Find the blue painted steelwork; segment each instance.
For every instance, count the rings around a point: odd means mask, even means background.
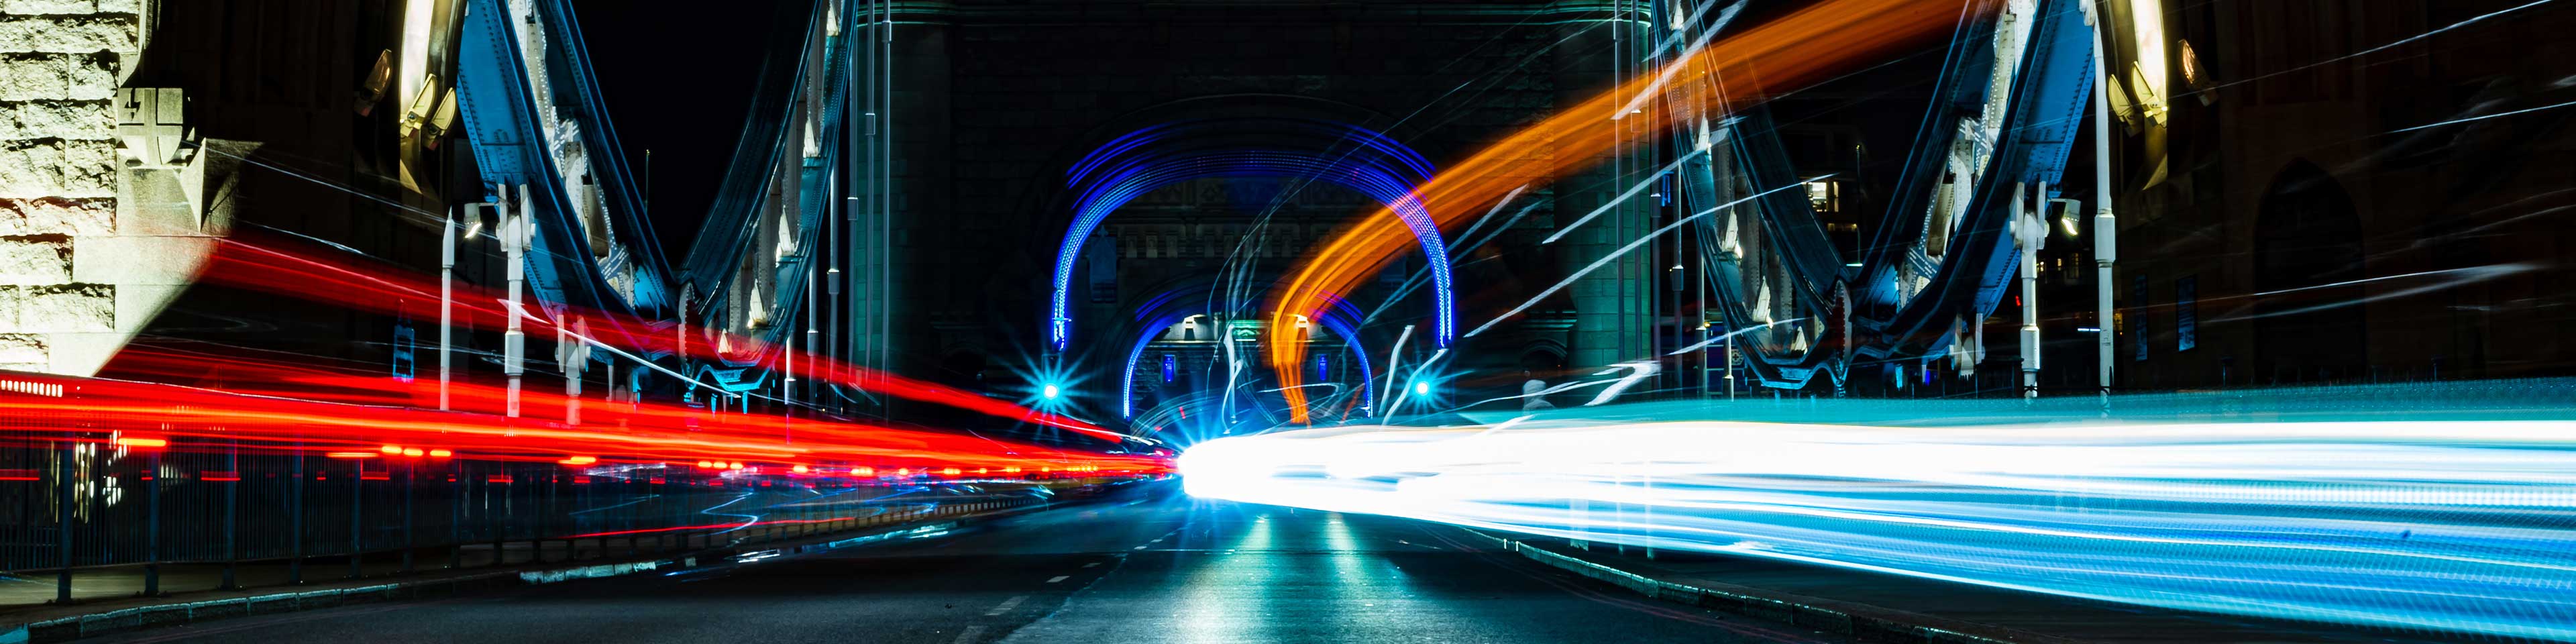
[[[488,200],[497,201],[516,186],[527,185],[535,230],[527,275],[539,300],[678,321],[692,314],[678,310],[667,260],[652,231],[603,102],[569,0],[535,0],[536,21],[544,30],[547,90],[559,114],[538,115],[522,43],[503,0],[468,0],[459,54],[461,111]],[[699,300],[688,304],[703,311],[715,307],[734,285],[729,275],[747,258],[763,216],[782,210],[767,194],[792,138],[803,133],[792,121],[810,73],[839,79],[852,39],[826,36],[821,24],[835,0],[817,0],[802,14],[782,13],[777,33],[806,33],[808,37],[764,40],[770,50],[755,92],[754,106],[719,194],[679,276],[697,288]],[[631,295],[618,293],[597,261],[546,139],[549,116],[577,118],[592,182],[599,187],[614,240],[635,272]],[[844,84],[833,81],[820,99],[821,152],[795,168],[803,182],[792,198],[794,239],[817,239],[839,162]],[[775,292],[763,295],[776,316],[789,318],[801,303],[817,243],[803,243],[776,263]],[[595,332],[630,336],[669,332],[667,324],[655,329],[628,328],[595,320]],[[797,325],[776,323],[752,334],[767,347]],[[840,33],[855,33],[855,13],[839,11]],[[826,62],[821,69],[807,69],[809,58]]]
[[[620,293],[596,261],[561,169],[554,166],[521,53],[526,47],[508,24],[509,14],[501,0],[470,0],[458,49],[460,109],[488,202],[517,197],[514,186],[528,186],[527,209],[534,215],[528,276],[538,299],[649,317],[666,313],[669,304],[665,264],[627,169],[583,51],[578,45],[580,33],[564,0],[541,0],[535,4],[545,28],[547,60],[559,62],[546,76],[561,115],[580,120],[580,142],[591,150],[589,180],[600,189],[614,244],[622,247],[633,270],[632,297]],[[628,335],[650,332],[602,321],[594,332]]]
[[[1934,192],[1949,170],[1944,163],[1958,135],[1958,120],[1989,103],[1997,21],[1989,17],[1965,23],[1953,39],[1931,110],[1895,192],[1899,197],[1854,268],[1845,265],[1801,191],[1786,191],[1757,200],[1747,211],[1759,219],[1765,247],[1785,268],[1788,288],[1806,317],[1838,325],[1841,319],[1830,306],[1849,285],[1852,337],[1846,355],[1815,351],[1776,356],[1747,343],[1746,363],[1760,385],[1797,389],[1855,356],[1882,357],[1938,351],[1947,344],[1937,337],[1956,317],[1989,315],[2009,287],[2015,247],[2008,229],[2009,203],[2015,183],[2055,183],[2062,173],[2093,82],[2089,33],[2079,0],[2036,0],[2033,29],[2014,71],[2004,129],[1978,178],[1964,216],[1937,265],[1928,264],[1930,281],[1908,298],[1896,285],[1898,270],[1920,252]],[[1725,202],[1725,195],[1798,183],[1769,115],[1757,105],[1728,114],[1716,125],[1731,173],[1708,161],[1691,162],[1677,174],[1686,205],[1694,209]],[[1710,218],[1701,227],[1714,309],[1728,328],[1754,328],[1764,323],[1748,306],[1758,289],[1739,257],[1715,248],[1720,218]],[[1688,150],[1695,132],[1683,132],[1676,141]]]
[[[1431,176],[1432,166],[1415,151],[1377,132],[1352,125],[1301,119],[1278,119],[1264,125],[1291,135],[1278,140],[1306,139],[1340,147],[1332,149],[1281,150],[1225,145],[1198,148],[1189,138],[1205,121],[1179,121],[1136,130],[1099,146],[1068,170],[1068,188],[1077,195],[1073,208],[1074,218],[1060,247],[1054,270],[1048,325],[1050,347],[1060,351],[1068,346],[1071,322],[1069,296],[1073,270],[1082,246],[1110,213],[1147,192],[1189,180],[1212,177],[1285,177],[1328,182],[1362,192],[1397,213],[1417,239],[1432,271],[1437,342],[1445,347],[1455,330],[1453,297],[1445,243],[1437,226],[1411,189]]]
[[[699,300],[691,304],[712,310],[740,285],[733,277],[745,257],[761,251],[755,247],[763,217],[775,216],[782,206],[771,198],[775,175],[805,134],[796,116],[808,79],[817,74],[826,79],[840,79],[855,39],[844,36],[823,36],[824,2],[819,2],[797,23],[780,25],[772,31],[812,34],[823,39],[819,68],[812,67],[813,42],[800,39],[773,40],[732,160],[681,272],[682,283],[693,286]],[[802,305],[816,250],[821,248],[823,216],[833,205],[834,178],[841,169],[846,84],[832,81],[823,92],[816,156],[804,156],[794,171],[800,174],[793,205],[796,248],[775,264],[771,291],[759,294],[770,306],[774,319],[790,317]],[[755,331],[753,338],[772,344],[801,325],[779,322]],[[857,34],[856,12],[839,12],[841,34]]]
[[[1994,310],[2012,283],[2017,246],[2009,232],[2010,203],[2017,184],[2059,183],[2094,84],[2090,30],[2080,3],[2074,0],[2040,0],[2040,12],[2019,66],[2003,137],[1996,143],[1954,242],[1959,249],[1945,255],[1932,282],[1911,298],[1898,300],[1891,284],[1904,249],[1894,245],[1872,245],[1854,292],[1864,305],[1855,311],[1855,324],[1873,333],[1879,339],[1859,346],[1860,355],[1875,357],[1904,353],[1941,343],[1930,336],[1943,332],[1962,312],[1981,318]],[[1933,189],[1946,171],[1936,156],[1930,163],[1909,163],[1907,181],[1900,183],[1894,213],[1923,213]],[[1890,217],[1909,224],[1920,240],[1922,217]],[[1983,87],[1982,77],[1970,77],[1965,84]],[[1905,230],[1892,227],[1887,234],[1904,234]],[[1932,130],[1955,132],[1937,123]]]

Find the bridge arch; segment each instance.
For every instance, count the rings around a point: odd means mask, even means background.
[[[1046,312],[1046,343],[1051,351],[1065,351],[1072,335],[1071,289],[1075,267],[1085,244],[1112,212],[1152,190],[1199,178],[1277,177],[1332,183],[1364,194],[1402,217],[1429,261],[1435,321],[1433,337],[1444,347],[1454,334],[1454,298],[1445,242],[1435,222],[1413,193],[1413,187],[1428,179],[1434,170],[1422,155],[1384,132],[1360,123],[1385,121],[1373,113],[1342,103],[1283,95],[1230,95],[1183,100],[1140,111],[1101,127],[1097,144],[1063,168],[1063,186],[1039,207],[1073,216],[1055,254]]]

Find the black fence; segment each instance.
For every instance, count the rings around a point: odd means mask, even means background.
[[[221,569],[223,578],[209,587],[234,587],[236,565],[284,566],[285,583],[420,568],[516,563],[556,552],[569,557],[706,545],[708,533],[777,533],[880,524],[892,519],[941,514],[933,508],[991,508],[1044,498],[1037,483],[947,481],[934,485],[872,479],[764,475],[648,465],[591,467],[387,455],[359,458],[293,453],[293,446],[191,443],[147,448],[100,441],[96,435],[48,434],[43,422],[19,421],[0,450],[0,572],[37,577],[114,566],[153,565],[147,576],[157,581],[160,564]]]

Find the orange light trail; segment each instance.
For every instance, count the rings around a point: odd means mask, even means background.
[[[1653,73],[1644,73],[1561,113],[1492,144],[1419,186],[1416,195],[1438,224],[1448,226],[1462,222],[1512,190],[1573,172],[1605,160],[1615,143],[1662,134],[1672,124],[1671,115],[1659,104],[1620,117],[1616,114],[1642,92],[1660,92],[1668,101],[1713,102],[1721,110],[1766,99],[1775,91],[1807,86],[1867,61],[1901,52],[1956,26],[1962,17],[1958,3],[1927,0],[1826,0],[1716,42]],[[1414,238],[1391,209],[1381,209],[1331,239],[1303,261],[1274,295],[1264,339],[1265,356],[1281,383],[1294,423],[1309,423],[1300,369],[1306,348],[1296,338],[1295,318],[1318,316],[1336,294],[1350,292],[1409,249]],[[1728,93],[1708,95],[1713,84],[1691,80],[1713,73],[1730,85]],[[1664,70],[1677,80],[1657,86]]]

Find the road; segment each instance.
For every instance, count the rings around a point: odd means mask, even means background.
[[[1175,494],[1063,508],[984,523],[940,536],[641,577],[578,582],[451,600],[389,603],[207,623],[89,640],[93,642],[334,643],[460,642],[814,642],[891,641],[947,643],[1184,642],[1826,642],[1813,631],[1647,600],[1489,549],[1455,528],[1400,520],[1194,500]]]

